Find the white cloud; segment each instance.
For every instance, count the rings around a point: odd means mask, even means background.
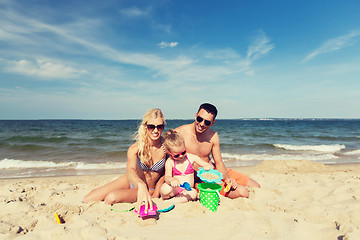
[[[154,70],[158,70],[158,66],[164,64],[168,65],[173,61],[169,61],[152,54],[133,53],[125,51],[120,51],[94,41],[88,41],[86,35],[82,34],[78,37],[78,26],[83,25],[80,23],[76,23],[69,25],[69,24],[64,27],[48,24],[34,19],[23,16],[14,12],[2,12],[0,9],[0,13],[4,13],[4,15],[0,15],[0,22],[5,23],[0,25],[0,29],[2,29],[10,23],[19,27],[11,29],[19,29],[15,32],[13,32],[10,39],[6,36],[9,43],[13,40],[17,39],[18,37],[19,41],[12,42],[13,44],[24,45],[24,41],[20,41],[20,40],[27,39],[27,43],[37,44],[40,48],[50,41],[54,43],[56,42],[63,43],[80,44],[78,45],[84,47],[90,52],[86,52],[86,55],[93,54],[97,57],[100,57],[112,60],[116,62],[141,66]],[[61,48],[61,52],[65,48],[60,44],[52,44],[51,47],[57,49]],[[39,36],[42,34],[52,34],[52,39],[46,38],[44,39]],[[172,43],[164,43],[169,45],[169,47],[174,47],[179,43],[176,42]],[[38,41],[32,41],[33,38],[38,38]],[[5,18],[7,20],[1,21],[1,17]],[[69,45],[70,49],[74,49],[74,47]],[[76,52],[79,48],[75,48]],[[93,38],[90,35],[89,38]]]
[[[17,35],[11,33],[2,29],[0,29],[0,39],[3,40],[9,40],[18,38]]]
[[[26,60],[22,60],[9,62],[8,71],[26,75],[39,77],[44,78],[56,78],[65,79],[77,77],[82,74],[87,72],[82,70],[81,71],[68,66],[66,66],[41,59],[37,59],[36,61]]]
[[[255,60],[265,55],[269,52],[274,48],[274,44],[270,43],[270,39],[268,38],[264,32],[263,33],[261,30],[259,34],[248,48],[247,55],[247,59],[252,60],[250,61]]]
[[[120,13],[128,17],[133,18],[141,17],[146,16],[148,15],[151,9],[152,8],[148,8],[144,10],[140,9],[136,7],[132,7],[130,8],[122,9],[121,8]]]
[[[51,78],[73,78],[87,72],[73,67],[72,63],[64,63],[64,61],[50,60],[35,60],[38,59],[43,59],[42,55],[48,56],[51,59],[56,59],[48,55],[48,50],[41,54],[41,49],[47,50],[44,45],[50,43],[49,47],[55,52],[73,54],[67,50],[76,51],[76,55],[90,56],[94,59],[103,59],[112,61],[119,64],[129,64],[146,68],[152,72],[154,78],[172,82],[195,81],[200,82],[204,80],[216,82],[225,76],[229,79],[241,79],[239,74],[250,75],[255,74],[251,67],[254,61],[271,51],[274,47],[265,33],[260,32],[248,49],[246,58],[241,57],[236,51],[229,49],[214,51],[205,50],[204,54],[196,54],[192,51],[195,57],[183,55],[173,58],[169,58],[150,53],[147,54],[116,49],[96,41],[96,37],[88,34],[95,31],[87,30],[85,33],[77,30],[85,25],[94,26],[93,24],[82,24],[84,21],[88,23],[88,19],[84,19],[63,25],[54,25],[43,22],[14,13],[6,15],[6,19],[14,25],[24,26],[16,32],[11,32],[16,36],[20,36],[26,39],[37,39],[30,43],[35,46],[29,49],[37,49],[38,56],[33,57],[33,52],[26,53],[23,51],[21,57],[17,56],[11,57],[20,61],[12,61],[12,65],[5,70],[28,75]],[[177,42],[169,42],[163,41],[157,45],[161,48],[174,48],[180,44]],[[91,67],[84,65],[81,69],[88,69],[89,73],[95,71]],[[105,76],[101,71],[96,73],[97,76]],[[107,75],[107,78],[117,79],[116,76]],[[221,62],[213,59],[221,57]],[[123,79],[131,77],[123,75]],[[96,23],[94,27],[99,27]],[[20,45],[20,40],[16,45]],[[133,9],[134,14],[137,12]]]
[[[206,52],[204,55],[205,58],[212,59],[225,59],[229,60],[232,59],[236,59],[240,57],[239,54],[232,49],[230,48],[225,49],[215,50],[210,52]]]
[[[360,35],[360,31],[353,31],[347,34],[336,38],[330,39],[326,41],[317,49],[304,58],[303,62],[306,62],[310,60],[319,55],[332,52],[337,51],[352,44],[359,40],[357,39]]]
[[[178,44],[178,42],[173,42],[167,43],[169,42],[162,41],[162,42],[157,45],[161,47],[159,48],[176,47]]]

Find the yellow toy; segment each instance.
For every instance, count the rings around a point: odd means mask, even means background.
[[[231,187],[230,188],[230,184],[229,184],[225,187],[224,191],[225,193],[229,192]]]
[[[58,224],[62,224],[63,222],[62,221],[56,211],[55,213],[55,217],[56,221]]]

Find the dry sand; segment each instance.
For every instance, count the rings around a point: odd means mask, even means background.
[[[211,212],[201,205],[199,201],[176,205],[174,209],[166,213],[160,213],[157,219],[153,218],[144,221],[133,212],[120,212],[111,211],[109,206],[101,202],[86,204],[82,203],[83,196],[92,189],[108,182],[118,176],[108,175],[43,178],[14,179],[0,180],[0,239],[98,239],[240,239],[284,239],[301,240],[305,239],[342,240],[349,239],[356,240],[360,239],[360,164],[328,166],[307,161],[290,161],[265,161],[257,166],[238,169],[259,182],[263,188],[250,188],[250,198],[232,200],[222,197],[217,212]],[[120,211],[129,209],[134,204],[117,204],[113,207]],[[65,224],[57,224],[54,215],[56,211],[64,220]],[[160,208],[168,206],[159,199],[154,199]]]

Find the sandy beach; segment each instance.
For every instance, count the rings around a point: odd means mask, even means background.
[[[40,178],[12,179],[0,180],[0,239],[157,239],[313,239],[341,239],[360,239],[360,164],[336,165],[325,165],[308,161],[265,161],[256,166],[236,169],[256,179],[263,188],[257,189],[250,188],[250,198],[232,200],[222,197],[217,212],[212,212],[201,205],[199,201],[178,205],[172,210],[166,213],[160,213],[157,218],[141,219],[133,212],[120,212],[112,211],[109,206],[101,202],[86,204],[82,203],[83,196],[92,189],[116,178],[116,175],[106,175]],[[112,207],[118,211],[130,209],[134,204],[117,204]],[[58,224],[55,219],[55,211],[63,218],[65,224]],[[154,199],[160,208],[167,206],[159,199]]]

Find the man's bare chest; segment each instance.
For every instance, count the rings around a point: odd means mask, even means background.
[[[186,148],[188,152],[198,156],[202,158],[208,158],[212,148],[212,143],[208,140],[201,140],[200,138],[200,142],[196,137],[190,136],[192,137],[185,138],[185,142]]]

